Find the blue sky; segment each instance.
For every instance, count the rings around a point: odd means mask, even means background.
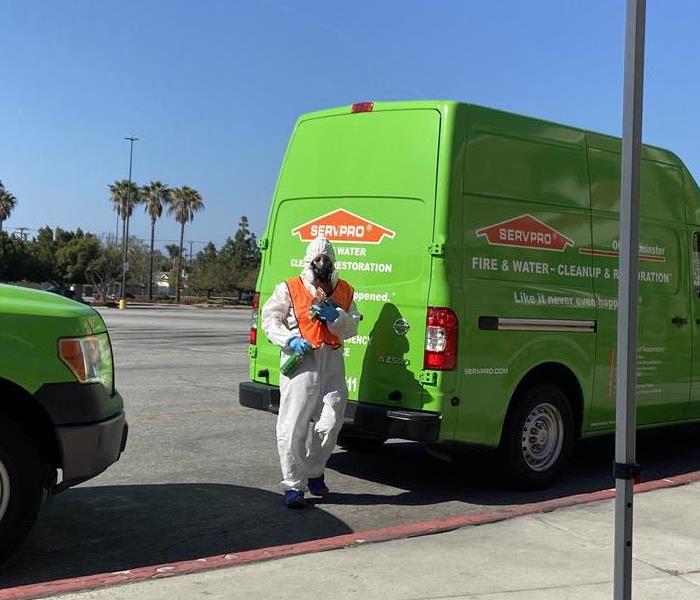
[[[337,1],[235,0],[73,0],[69,2],[0,0],[0,178],[20,202],[5,227],[76,226],[98,233],[114,231],[116,220],[109,203],[108,184],[128,175],[128,134],[142,138],[135,146],[133,178],[139,185],[155,178],[174,186],[187,184],[201,191],[207,207],[186,230],[186,239],[222,241],[235,230],[240,215],[247,215],[255,232],[262,232],[286,142],[297,115],[308,111],[365,100],[458,99],[620,135],[625,6],[624,0],[538,0],[521,1],[445,0],[437,4],[414,0]],[[648,0],[644,141],[674,150],[700,180],[700,81],[696,67],[700,58],[700,3],[690,0]],[[179,228],[170,218],[158,224],[157,238],[176,239]],[[149,236],[149,220],[139,212],[131,225],[135,236]]]

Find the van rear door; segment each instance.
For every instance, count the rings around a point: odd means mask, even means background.
[[[438,110],[414,109],[323,115],[301,120],[293,134],[280,177],[267,232],[269,248],[264,254],[260,285],[261,303],[267,299],[278,283],[301,272],[306,245],[320,234],[330,239],[336,248],[338,273],[354,287],[357,307],[363,316],[358,336],[345,343],[347,383],[351,399],[406,408],[422,408],[422,387],[418,380],[423,364],[426,313],[431,263],[428,248],[432,240],[440,121]],[[269,369],[269,383],[277,383],[280,350],[259,336],[255,370]]]

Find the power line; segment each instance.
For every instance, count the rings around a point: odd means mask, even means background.
[[[205,240],[207,241],[199,240],[183,240],[184,243],[198,243],[207,244],[212,240]],[[154,239],[155,242],[166,242],[179,243],[179,239]],[[135,238],[145,242],[147,238]]]
[[[40,228],[22,227],[12,227],[13,231],[18,232],[23,239],[27,240],[28,236],[26,232],[38,232],[47,227],[51,229],[55,232],[56,229],[60,229],[67,232],[72,230],[58,226],[50,226],[49,225]],[[192,244],[208,244],[213,240],[197,240],[183,239],[183,245]],[[175,243],[179,244],[179,239],[162,239],[156,238],[153,242],[166,243]],[[85,232],[98,237],[115,237],[113,233],[92,234],[91,232]],[[149,242],[150,238],[130,236],[133,239],[143,242]]]

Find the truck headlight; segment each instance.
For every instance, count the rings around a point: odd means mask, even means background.
[[[113,391],[114,371],[111,347],[108,333],[104,333],[77,338],[64,338],[59,340],[59,356],[81,383],[91,383],[100,382],[111,394]]]

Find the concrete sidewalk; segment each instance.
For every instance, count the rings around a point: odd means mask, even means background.
[[[61,596],[65,600],[189,599],[199,597],[211,599],[249,598],[366,599],[409,600],[427,599],[534,600],[591,600],[612,598],[613,562],[613,501],[607,500],[429,536],[372,544],[170,578],[149,581]],[[634,600],[700,599],[700,482],[641,494],[635,496]]]

